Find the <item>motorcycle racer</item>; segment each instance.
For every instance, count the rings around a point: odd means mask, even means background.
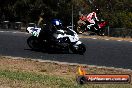
[[[85,53],[86,49],[85,45],[80,41],[79,42],[79,38],[76,32],[73,30],[69,28],[66,29],[68,30],[63,30],[64,26],[63,28],[62,25],[61,20],[55,19],[54,18],[51,22],[51,27],[48,27],[52,29],[42,30],[40,29],[42,28],[34,28],[29,27],[27,28],[28,32],[32,35],[27,39],[27,43],[30,48],[34,50],[38,50],[47,51],[49,52],[54,50],[57,51],[66,51],[74,53],[83,55]],[[39,34],[37,35],[32,34],[35,33],[34,32]]]
[[[91,26],[95,25],[96,22],[94,21],[99,21],[97,15],[98,13],[99,15],[99,9],[96,9],[96,10],[92,12],[87,15],[86,20],[91,24],[87,25],[88,30],[89,29],[90,29]]]

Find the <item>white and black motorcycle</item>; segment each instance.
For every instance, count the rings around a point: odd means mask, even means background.
[[[55,29],[49,30],[45,30],[47,29],[42,30],[41,28],[35,27],[28,27],[27,30],[31,35],[27,40],[27,43],[30,48],[34,50],[48,50],[46,51],[54,50],[58,50],[56,51],[60,50],[69,51],[67,52],[72,51],[73,53],[80,54],[84,54],[86,50],[86,48],[84,44],[80,41],[79,42],[79,37],[75,31],[69,28],[67,28],[64,30],[61,29],[56,27],[55,25],[54,28]],[[58,23],[58,21],[55,22]]]

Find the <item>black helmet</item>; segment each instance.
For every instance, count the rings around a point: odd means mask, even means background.
[[[95,11],[98,15],[100,12],[98,8],[96,8]]]

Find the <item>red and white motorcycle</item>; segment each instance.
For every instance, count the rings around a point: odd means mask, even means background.
[[[103,20],[99,21],[96,21],[95,25],[94,25],[89,28],[88,26],[90,23],[86,21],[85,24],[82,23],[77,26],[77,32],[79,33],[90,32],[98,34],[96,35],[101,35],[101,36],[105,35],[106,28],[108,24],[109,23]]]

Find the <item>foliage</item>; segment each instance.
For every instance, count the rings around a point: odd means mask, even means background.
[[[104,19],[109,21],[111,27],[119,27],[132,28],[132,0],[1,0],[0,3],[0,20],[21,21],[26,23],[29,22],[34,22],[38,21],[38,18],[41,13],[44,12],[45,20],[49,20],[54,17],[62,19],[68,26],[71,21],[72,6],[73,4],[74,14],[74,22],[75,24],[78,19],[79,12],[86,14],[94,10],[95,7],[97,7],[101,10],[100,17]]]

